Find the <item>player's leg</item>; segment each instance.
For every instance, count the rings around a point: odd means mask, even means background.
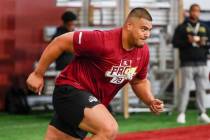
[[[90,132],[94,135],[91,139],[107,140],[111,140],[115,138],[117,133],[117,128],[118,126],[115,120],[109,112],[104,105],[100,104],[100,102],[91,94],[85,91],[83,91],[67,86],[62,86],[60,87],[56,87],[54,93],[53,97],[53,101],[55,112],[55,114],[50,124],[55,127],[49,127],[46,136],[46,140],[60,140],[65,138],[70,140],[76,138],[82,139],[86,136],[87,132],[86,131]],[[68,138],[66,135],[72,136]],[[52,132],[54,134],[51,136]]]
[[[100,104],[97,105],[91,108],[85,108],[84,113],[84,117],[82,121],[79,126],[80,128],[90,132],[94,135],[90,138],[93,140],[114,140],[118,132],[118,127],[117,123],[110,113],[109,112],[104,105]],[[60,125],[63,123],[61,122],[55,123],[57,124],[54,123],[58,129],[53,126],[49,124],[46,135],[45,140],[78,140],[78,138],[71,136],[72,135],[67,132],[67,133],[62,132],[64,131],[58,130],[61,129],[66,130],[64,124],[61,128]]]
[[[94,135],[90,138],[93,140],[113,140],[115,139],[118,132],[118,125],[114,118],[113,117],[104,105],[100,104],[97,105],[91,108],[85,108],[84,113],[84,117],[82,121],[79,126],[80,128],[90,132]]]
[[[45,140],[81,140],[78,138],[76,138],[69,135],[59,130],[53,126],[51,125],[49,125],[47,129],[46,136],[45,135]]]

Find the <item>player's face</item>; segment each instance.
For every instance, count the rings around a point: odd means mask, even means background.
[[[188,13],[191,15],[189,15],[191,19],[196,20],[198,20],[200,15],[200,8],[197,6],[193,6],[195,7],[192,7],[191,11]]]
[[[152,27],[152,22],[146,19],[142,18],[140,19],[136,19],[134,23],[132,24],[131,33],[131,40],[133,41],[133,45],[136,47],[143,47],[143,46],[148,38],[150,37],[150,35]]]

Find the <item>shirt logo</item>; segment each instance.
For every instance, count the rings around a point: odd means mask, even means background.
[[[78,44],[81,45],[82,36],[82,32],[79,32],[79,37]]]
[[[124,80],[132,80],[136,73],[136,69],[138,68],[134,67],[131,67],[132,60],[121,60],[121,62],[119,66],[114,66],[110,69],[112,70],[107,71],[105,74],[106,77],[111,77],[112,79],[111,78],[110,83],[116,84],[120,84],[124,82]]]
[[[93,96],[89,96],[89,99],[88,99],[90,103],[95,102],[99,101],[98,100],[97,98]]]

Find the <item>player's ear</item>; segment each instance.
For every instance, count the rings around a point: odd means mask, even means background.
[[[128,31],[131,31],[133,27],[132,23],[128,21],[126,24],[126,27]]]

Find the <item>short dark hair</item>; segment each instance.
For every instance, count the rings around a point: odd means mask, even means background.
[[[195,3],[191,5],[189,11],[190,11],[195,7],[199,7],[197,8],[201,9],[199,4]]]
[[[62,14],[61,18],[63,22],[63,23],[67,23],[67,22],[76,20],[77,18],[77,17],[74,13],[70,11],[67,11]]]
[[[136,17],[140,19],[141,18],[148,19],[146,20],[152,21],[152,16],[150,14],[145,8],[138,7],[133,9],[132,9],[129,14],[128,17],[128,18],[132,17]]]

